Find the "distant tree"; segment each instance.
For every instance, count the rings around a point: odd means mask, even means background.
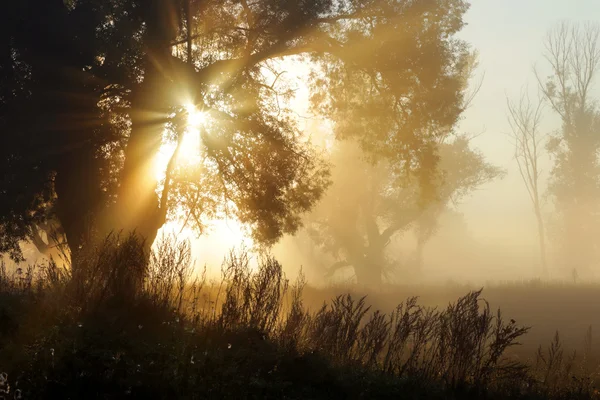
[[[598,243],[597,238],[600,233],[600,166],[598,162],[598,153],[600,149],[600,117],[597,102],[592,96],[592,86],[600,70],[600,26],[591,24],[578,25],[563,22],[548,34],[544,56],[551,71],[550,77],[545,78],[540,73],[536,73],[539,85],[552,110],[561,118],[562,127],[551,137],[547,146],[555,161],[551,174],[548,189],[560,218],[561,231],[557,245],[561,246],[566,263],[571,267],[588,270],[593,263],[598,261]]]
[[[548,135],[540,131],[543,105],[541,101],[536,104],[532,103],[527,93],[523,92],[518,104],[507,99],[508,119],[511,129],[511,135],[514,145],[514,156],[521,176],[531,200],[537,223],[542,275],[547,276],[548,272],[547,267],[544,219],[542,212],[542,203],[540,183],[541,168],[539,162],[544,145]]]
[[[393,237],[411,229],[417,228],[421,249],[435,231],[437,218],[451,202],[455,203],[483,184],[500,176],[503,171],[486,163],[482,155],[470,148],[468,138],[459,136],[454,139],[447,139],[439,144],[439,163],[434,174],[435,197],[426,204],[421,203],[420,186],[418,177],[398,173],[389,162],[381,161],[374,164],[367,160],[354,142],[340,142],[332,157],[334,165],[332,177],[333,184],[324,199],[311,215],[311,221],[308,227],[315,241],[323,251],[334,256],[338,260],[325,271],[330,275],[339,269],[349,267],[353,268],[358,284],[378,285],[394,266],[395,262],[385,251]]]
[[[455,123],[461,111],[464,62],[468,62],[467,45],[453,37],[463,26],[462,17],[468,6],[464,0],[316,0],[312,1],[92,0],[32,0],[24,2],[9,2],[0,22],[0,128],[2,132],[0,198],[0,251],[20,259],[19,242],[34,239],[49,223],[66,240],[73,258],[97,238],[112,230],[135,231],[149,248],[160,228],[168,219],[180,218],[201,231],[207,219],[232,214],[250,228],[256,242],[268,245],[299,228],[302,214],[310,209],[321,196],[328,183],[327,166],[301,134],[286,100],[292,93],[282,77],[290,57],[320,65],[311,85],[312,95],[327,104],[320,113],[335,122],[339,136],[348,135],[348,127],[372,155],[394,154],[396,169],[425,170],[435,162],[428,137]],[[190,169],[178,162],[186,144],[188,103],[204,113],[206,121],[199,130],[198,162]],[[175,147],[161,178],[156,176],[154,161],[166,142]]]

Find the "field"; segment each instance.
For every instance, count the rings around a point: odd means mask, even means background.
[[[349,287],[311,288],[301,278],[295,282],[286,281],[282,266],[274,258],[263,258],[257,271],[250,267],[246,253],[231,254],[224,266],[221,281],[192,280],[188,247],[166,242],[159,245],[157,253],[145,264],[135,241],[108,241],[80,263],[78,278],[52,264],[11,272],[0,268],[0,389],[6,398],[390,398],[597,399],[598,348],[593,335],[600,287],[593,285],[545,284],[537,282],[491,285],[483,290],[456,285],[426,286],[392,286],[368,293]]]
[[[368,303],[378,310],[390,311],[401,301],[412,296],[417,296],[420,304],[432,307],[444,307],[469,291],[483,289],[482,296],[494,310],[500,308],[505,317],[515,319],[518,323],[531,327],[530,331],[518,340],[523,345],[513,350],[523,354],[533,355],[540,345],[548,345],[554,338],[557,330],[565,347],[573,351],[582,352],[585,337],[591,327],[592,337],[595,332],[600,332],[600,283],[584,283],[527,281],[529,282],[510,282],[492,283],[476,287],[456,284],[432,285],[398,285],[384,287],[382,291],[368,291],[350,287],[341,286],[324,289],[306,288],[305,293],[306,304],[314,309],[338,294],[350,292],[357,297],[367,295]],[[596,354],[600,353],[600,340],[592,341],[592,351]]]

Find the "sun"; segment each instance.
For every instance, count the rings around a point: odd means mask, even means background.
[[[208,118],[208,114],[197,109],[193,103],[189,102],[184,105],[187,116],[187,125],[182,137],[182,141],[176,161],[178,165],[193,165],[200,162],[202,150],[200,134],[200,130],[206,125]],[[177,144],[172,142],[165,142],[161,147],[155,159],[154,168],[154,173],[156,180],[161,181],[165,176],[165,172],[168,164],[175,151]]]
[[[186,103],[184,106],[188,115],[187,120],[188,128],[193,128],[197,129],[206,123],[207,117],[206,113],[197,109],[193,103]]]

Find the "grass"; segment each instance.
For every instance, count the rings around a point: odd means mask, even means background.
[[[139,244],[132,238],[111,237],[76,262],[79,267],[76,279],[53,263],[10,273],[0,268],[0,393],[6,398],[358,398],[455,399],[463,398],[586,399],[598,397],[594,385],[594,364],[589,351],[578,358],[565,350],[559,336],[526,359],[514,351],[530,329],[503,315],[482,298],[482,290],[470,290],[442,308],[426,305],[411,295],[392,307],[371,308],[371,296],[334,292],[328,302],[312,307],[319,294],[307,286],[302,278],[289,283],[276,259],[265,255],[256,271],[251,268],[246,253],[231,253],[223,264],[221,281],[209,282],[202,276],[192,280],[189,244],[163,240],[146,263]],[[399,290],[387,290],[386,299],[398,296]],[[593,346],[591,330],[586,336],[588,350]]]
[[[565,351],[571,352],[576,351],[582,357],[585,350],[584,342],[590,328],[595,332],[600,331],[600,325],[597,317],[600,313],[600,283],[549,282],[529,281],[527,282],[494,282],[486,284],[483,294],[493,309],[501,309],[506,315],[531,327],[528,333],[520,338],[521,346],[510,348],[509,352],[534,361],[537,349],[540,344],[548,345],[554,338],[556,331],[560,332],[561,342]],[[422,284],[420,285],[391,285],[378,292],[360,290],[356,288],[339,286],[325,289],[305,288],[305,304],[310,308],[317,308],[326,300],[349,291],[356,297],[367,295],[370,303],[374,307],[386,312],[393,310],[398,300],[418,295],[420,304],[432,307],[444,307],[465,293],[482,287],[463,284]],[[595,360],[600,363],[600,341],[595,340],[589,350]]]

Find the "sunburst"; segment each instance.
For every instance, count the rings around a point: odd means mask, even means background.
[[[200,129],[207,124],[208,114],[199,110],[191,103],[187,103],[184,105],[187,115],[187,125],[182,137],[182,141],[176,161],[177,165],[193,165],[200,162],[201,148]],[[155,178],[159,181],[164,179],[167,166],[177,147],[177,143],[166,141],[161,147],[156,157],[154,170]]]
[[[198,129],[207,122],[208,115],[204,111],[198,110],[196,106],[192,103],[188,103],[184,106],[188,115],[187,120],[188,127],[191,128]]]

